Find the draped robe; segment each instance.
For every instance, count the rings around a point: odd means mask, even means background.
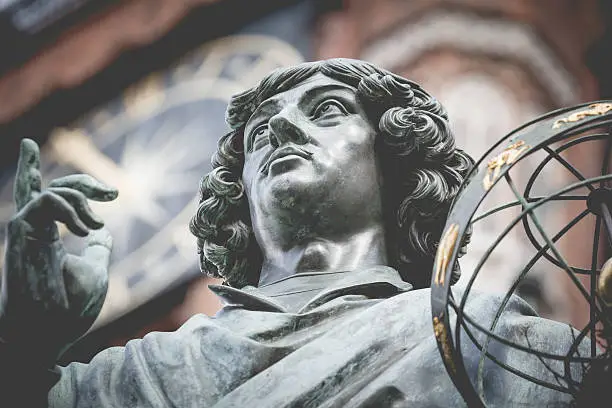
[[[87,364],[73,363],[60,369],[60,378],[48,395],[48,406],[55,408],[86,407],[448,407],[466,406],[451,380],[438,351],[432,326],[429,289],[414,290],[390,267],[381,266],[346,272],[299,274],[265,286],[236,289],[225,286],[210,286],[226,305],[215,317],[195,315],[175,332],[155,332],[131,341],[124,347],[115,347],[102,351]],[[512,297],[494,332],[512,341],[555,354],[567,353],[577,333],[567,325],[541,318],[520,298]],[[485,401],[492,406],[569,407],[571,395],[526,381],[489,361],[485,366],[483,384]],[[538,358],[491,341],[489,349],[498,359],[538,378],[556,384],[554,372],[563,373],[563,363]],[[498,296],[475,292],[466,306],[466,311],[482,325],[490,324],[501,301]],[[463,335],[463,352],[468,373],[475,376],[480,356],[478,349]],[[578,380],[582,374],[581,368],[572,365],[573,376]]]

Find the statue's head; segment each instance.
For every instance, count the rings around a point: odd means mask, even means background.
[[[263,260],[261,247],[285,233],[284,241],[298,242],[316,230],[330,236],[346,234],[357,228],[375,222],[383,223],[389,265],[395,267],[404,279],[419,288],[430,283],[433,258],[452,202],[473,162],[467,154],[456,148],[444,108],[417,84],[366,62],[346,59],[332,59],[275,70],[253,88],[233,97],[228,108],[226,120],[233,131],[220,138],[218,150],[212,159],[213,169],[201,182],[199,207],[190,224],[191,231],[197,237],[201,269],[212,276],[224,278],[227,284],[237,287],[257,283]]]

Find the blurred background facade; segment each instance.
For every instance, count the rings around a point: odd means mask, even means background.
[[[612,41],[612,8],[603,0],[216,0],[0,0],[0,221],[5,224],[14,211],[10,197],[20,138],[29,137],[41,143],[43,156],[42,173],[46,180],[75,172],[86,172],[120,189],[118,202],[95,207],[116,239],[108,300],[95,329],[64,357],[85,361],[95,352],[110,345],[120,345],[151,330],[174,330],[194,313],[214,314],[220,305],[205,286],[212,281],[199,274],[194,240],[186,226],[195,209],[195,196],[200,177],[208,171],[218,137],[227,131],[223,112],[231,96],[252,85],[272,69],[309,60],[337,57],[361,58],[417,81],[446,105],[459,146],[476,157],[512,129],[550,110],[586,101],[612,97],[611,66],[607,59]],[[519,291],[544,315],[584,326],[589,314],[566,279],[535,268],[533,276]],[[491,271],[483,284],[493,289],[506,287],[518,271],[513,260],[527,249],[523,238],[509,238],[491,260]],[[478,227],[462,269],[469,270],[498,231],[494,224]],[[577,227],[567,245],[575,262],[591,257],[587,232]],[[568,156],[587,167],[602,154],[596,146],[586,146]],[[546,173],[547,184],[563,183],[568,174],[562,169]],[[547,215],[551,221],[568,219],[569,206]],[[69,247],[78,251],[78,243],[66,235]]]

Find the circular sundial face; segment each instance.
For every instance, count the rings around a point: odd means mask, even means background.
[[[92,207],[104,220],[114,239],[109,291],[105,305],[95,327],[100,326],[122,315],[171,287],[198,274],[195,239],[188,230],[188,223],[196,208],[199,181],[210,169],[210,159],[215,150],[218,138],[228,130],[224,122],[225,109],[231,96],[250,87],[274,68],[300,63],[303,59],[290,45],[271,37],[259,36],[232,36],[215,41],[190,55],[168,71],[154,74],[127,90],[120,99],[89,115],[69,129],[56,129],[41,150],[41,171],[45,182],[71,173],[86,173],[120,190],[118,199],[110,203],[91,203]],[[0,194],[0,218],[5,224],[13,214],[11,177],[4,185]],[[63,238],[69,251],[78,252],[82,242],[60,226]]]

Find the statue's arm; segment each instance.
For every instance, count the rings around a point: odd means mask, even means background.
[[[0,311],[0,393],[6,401],[17,401],[24,406],[41,407],[46,406],[46,398],[48,391],[59,378],[59,371],[54,365],[61,346],[46,341],[46,337],[38,335],[39,330],[31,325],[38,325],[39,321],[28,321],[28,312],[14,313],[10,310],[10,303],[13,299],[28,296],[22,292],[28,291],[27,285],[13,289],[11,279],[6,279],[7,270],[6,266],[3,276],[2,293],[3,306]],[[37,273],[34,264],[41,262],[51,263],[57,257],[59,242],[50,235],[45,239],[33,239],[33,227],[20,217],[14,217],[7,226],[6,251],[6,263],[21,269],[26,276]],[[36,285],[37,281],[35,276],[27,283]],[[20,324],[23,329],[15,329]],[[18,390],[28,389],[27,393]],[[36,332],[27,334],[31,330]]]
[[[103,223],[89,208],[87,200],[109,201],[116,197],[117,192],[86,175],[69,176],[52,181],[47,189],[41,190],[38,147],[33,141],[23,140],[21,148],[14,193],[17,212],[8,224],[5,258],[0,291],[0,395],[11,401],[13,396],[20,401],[19,406],[46,406],[46,393],[60,377],[54,363],[62,351],[86,332],[100,312],[107,290],[107,273],[111,244],[110,234],[101,229]],[[56,222],[61,222],[73,233],[88,240],[82,255],[77,257],[66,252],[60,239]]]
[[[62,270],[65,265],[78,263],[78,259],[66,254],[60,240],[50,236],[33,238],[31,225],[23,219],[15,218],[7,225],[6,256],[6,265],[12,265],[11,272],[18,266],[22,273],[17,285],[9,279],[4,279],[2,300],[4,305],[0,310],[0,395],[10,401],[17,400],[29,407],[46,407],[48,391],[60,380],[60,374],[66,375],[61,368],[56,366],[56,361],[61,352],[87,330],[100,309],[104,296],[101,286],[105,285],[103,280],[94,285],[100,291],[89,298],[83,298],[80,306],[75,296],[71,297],[72,303],[57,303],[57,299],[67,299],[66,290],[71,291],[68,287],[75,285],[75,281],[65,280],[63,285],[58,285],[44,273],[56,272],[65,275]],[[90,257],[101,256],[108,251],[106,233],[100,232],[89,236],[86,252]],[[42,289],[33,295],[32,290],[37,287]],[[62,402],[55,406],[70,406]],[[25,394],[24,387],[29,391]]]

